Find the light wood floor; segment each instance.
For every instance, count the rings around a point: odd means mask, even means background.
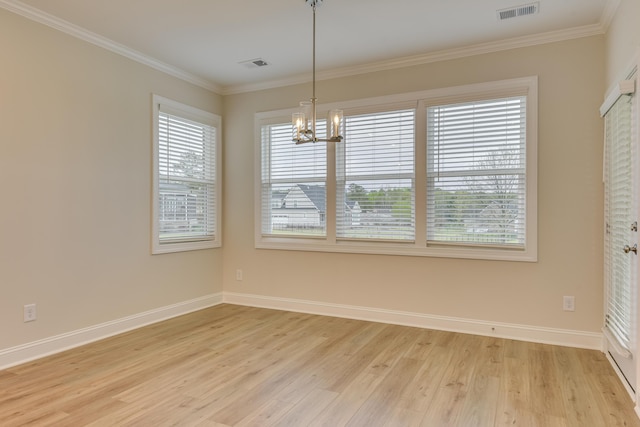
[[[0,371],[0,426],[219,426],[507,426],[640,426],[631,400],[601,352],[350,320],[228,305],[222,305],[154,325],[4,371]]]

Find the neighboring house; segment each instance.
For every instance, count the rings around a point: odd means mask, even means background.
[[[346,203],[347,209],[345,209],[346,219],[347,223],[351,225],[352,227],[356,227],[362,225],[362,210],[358,201],[347,200]]]
[[[191,231],[192,226],[197,225],[198,207],[198,200],[196,195],[192,193],[188,186],[180,184],[168,183],[160,183],[159,212],[159,227],[161,233],[168,232],[185,231],[183,232]]]
[[[272,224],[274,229],[301,229],[324,228],[326,221],[326,189],[324,186],[314,185],[297,184],[290,188],[284,197],[279,194],[272,194],[271,207]],[[361,209],[357,201],[348,201],[345,206],[345,220],[350,225],[359,225]]]

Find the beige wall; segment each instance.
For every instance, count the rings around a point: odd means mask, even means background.
[[[631,34],[637,46],[638,31],[626,13],[614,20],[610,36],[581,39],[327,81],[317,84],[322,103],[535,75],[539,75],[539,263],[524,263],[411,257],[256,250],[253,243],[254,185],[254,112],[292,107],[310,95],[310,84],[222,97],[0,9],[0,178],[3,194],[0,210],[0,350],[221,291],[263,295],[500,322],[598,332],[602,323],[602,123],[597,113],[607,83],[628,61],[633,49],[618,40],[621,34]],[[223,116],[224,148],[224,178],[223,249],[150,256],[151,125],[151,96],[152,92]],[[22,305],[38,303],[38,322],[22,323]],[[561,296],[576,295],[576,312],[562,312]],[[637,17],[637,1],[622,0],[622,8]],[[235,270],[244,270],[244,281],[235,281]]]
[[[604,89],[604,37],[598,36],[370,74],[319,82],[317,92],[322,103],[535,75],[539,75],[539,263],[529,263],[370,255],[299,252],[254,249],[253,228],[254,202],[254,113],[294,106],[310,95],[310,84],[229,96],[224,99],[225,134],[224,291],[421,313],[479,320],[597,332],[602,324],[602,145],[603,126],[598,111]],[[575,295],[576,312],[562,312],[562,295]],[[243,269],[244,281],[235,281],[235,269]]]
[[[621,0],[616,14],[610,25],[605,39],[606,53],[606,88],[609,88],[620,80],[625,78],[634,56],[640,54],[640,0]]]
[[[0,9],[0,181],[2,188],[0,209],[0,350],[36,340],[222,291],[222,253],[220,249],[150,256],[151,126],[151,94],[155,93],[219,114],[223,113],[221,97],[105,50]],[[22,306],[28,303],[37,303],[38,321],[22,323]]]

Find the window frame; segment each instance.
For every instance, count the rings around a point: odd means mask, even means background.
[[[336,143],[327,143],[327,195],[326,237],[321,239],[294,238],[263,236],[261,232],[262,205],[261,194],[262,155],[261,129],[264,124],[288,123],[295,108],[259,113],[255,114],[255,239],[255,248],[268,249],[413,256],[512,261],[537,262],[537,170],[538,108],[538,76],[520,78],[466,85],[335,103],[318,105],[318,117],[322,117],[329,109],[342,108],[345,116],[362,111],[388,111],[396,104],[400,110],[410,104],[416,109],[415,120],[414,168],[415,190],[415,242],[347,240],[336,238],[336,198],[337,186],[336,163]],[[427,107],[432,105],[498,98],[514,95],[526,95],[526,227],[524,248],[516,248],[427,242],[427,122]]]
[[[401,239],[395,239],[381,236],[373,237],[339,236],[340,225],[338,219],[339,215],[336,209],[336,240],[347,243],[348,242],[356,242],[382,244],[394,243],[407,244],[415,243],[415,217],[416,168],[415,161],[416,131],[416,102],[396,102],[381,105],[377,104],[372,106],[352,108],[344,111],[343,135],[345,135],[345,140],[349,141],[349,135],[347,127],[347,120],[351,117],[358,117],[378,115],[383,116],[396,113],[401,113],[405,114],[410,111],[413,117],[413,154],[411,159],[413,166],[410,172],[403,172],[395,171],[391,173],[387,172],[360,175],[347,173],[347,152],[343,141],[335,148],[335,163],[336,197],[341,197],[341,201],[346,192],[343,186],[348,181],[356,179],[363,182],[369,181],[373,182],[387,180],[410,181],[412,218],[411,223],[413,235],[409,238]],[[336,208],[339,200],[336,198]],[[400,123],[404,119],[400,118]]]
[[[469,188],[475,185],[487,187],[483,180],[494,180],[488,187],[492,188],[514,177],[518,183],[527,181],[526,156],[526,130],[520,134],[523,125],[515,126],[511,117],[511,129],[518,127],[517,145],[513,143],[513,132],[492,139],[488,146],[487,132],[495,132],[495,125],[483,119],[490,110],[501,114],[497,116],[502,120],[503,114],[513,112],[510,106],[498,109],[494,106],[505,104],[513,105],[517,103],[517,109],[521,108],[525,111],[517,116],[520,122],[526,124],[526,103],[522,103],[523,97],[526,101],[526,94],[515,93],[507,96],[495,96],[479,99],[474,98],[461,102],[457,99],[453,102],[442,100],[435,102],[426,102],[425,111],[429,120],[429,110],[433,108],[437,109],[465,111],[473,116],[473,120],[468,122],[466,117],[454,113],[450,122],[448,118],[440,121],[445,133],[442,139],[429,133],[430,127],[427,123],[427,194],[429,198],[427,202],[427,245],[438,245],[486,246],[496,248],[503,246],[507,249],[524,249],[524,243],[506,243],[492,242],[482,243],[476,240],[483,235],[473,232],[467,241],[464,236],[457,234],[450,240],[438,238],[437,219],[429,215],[437,212],[436,202],[428,203],[436,198],[435,192],[436,188],[447,188],[447,179],[451,182],[469,181],[462,188],[476,197],[477,193]],[[504,168],[490,167],[476,163],[481,162],[476,156],[490,155],[494,148],[505,144],[508,138],[512,151],[514,144],[518,151],[518,167],[513,167],[512,163]],[[517,218],[526,224],[526,197],[523,204],[518,201],[517,205],[524,205],[524,209],[516,208]],[[526,196],[526,187],[518,185],[518,196],[522,195]],[[517,237],[525,237],[526,230],[512,232]],[[441,176],[445,179],[440,185],[436,184]],[[461,135],[459,126],[462,124],[465,131]],[[463,166],[456,167],[456,162],[462,162]],[[474,169],[469,170],[470,163],[474,165]],[[452,138],[445,134],[452,131]],[[521,155],[526,162],[519,162]],[[442,155],[442,163],[437,158]],[[505,238],[503,234],[496,238]],[[473,217],[465,217],[468,221]],[[501,222],[498,226],[506,225]]]
[[[151,213],[152,225],[151,254],[159,254],[207,249],[221,247],[221,166],[221,117],[215,114],[189,106],[153,93],[152,97],[153,133],[152,186]],[[160,239],[160,232],[159,217],[161,213],[159,208],[160,194],[160,132],[159,128],[161,110],[178,117],[195,122],[204,126],[210,126],[215,130],[212,142],[211,153],[214,157],[213,187],[214,195],[214,223],[212,236],[192,237],[163,242]]]
[[[316,151],[323,153],[324,159],[324,175],[311,174],[310,176],[300,176],[274,177],[273,165],[270,160],[278,153],[271,151],[267,159],[261,159],[260,167],[259,171],[260,175],[261,197],[265,196],[265,186],[269,188],[269,200],[262,201],[268,204],[270,210],[274,209],[272,198],[272,190],[274,185],[277,186],[287,185],[292,186],[311,186],[324,185],[325,189],[325,196],[324,229],[319,233],[310,233],[299,231],[294,231],[287,237],[293,239],[324,239],[326,235],[326,193],[327,185],[326,180],[327,174],[326,165],[327,157],[326,150],[319,149]],[[262,139],[265,134],[265,130],[271,126],[284,127],[289,129],[288,135],[291,136],[291,132],[290,120],[285,123],[265,123],[260,127],[261,137],[260,137],[262,145],[267,142]],[[265,218],[261,218],[260,233],[272,237],[278,237],[280,234],[272,232],[270,233],[264,231],[264,225]],[[315,145],[306,144],[299,149],[318,147],[323,144]],[[323,125],[318,125],[318,131],[323,132]],[[294,208],[297,207],[298,200],[293,200]],[[319,212],[319,220],[321,224],[323,220],[322,216]],[[268,142],[270,147],[274,144],[270,138]],[[282,172],[276,169],[275,175],[280,175]],[[268,175],[268,179],[264,180],[265,175]],[[276,145],[282,141],[277,140]],[[263,145],[259,148],[262,152]],[[265,174],[265,168],[269,171]]]

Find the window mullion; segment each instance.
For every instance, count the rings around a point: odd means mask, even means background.
[[[426,247],[427,225],[427,161],[427,126],[425,101],[420,100],[417,105],[416,116],[414,151],[415,165],[415,177],[414,181],[415,195],[415,245],[418,247]]]
[[[336,144],[343,144],[343,142],[333,143],[327,141],[326,146],[327,167],[326,186],[327,190],[326,195],[327,204],[326,205],[326,235],[327,243],[335,244],[336,240],[336,234],[337,220],[336,216],[337,184],[336,174],[337,168],[337,153]]]

